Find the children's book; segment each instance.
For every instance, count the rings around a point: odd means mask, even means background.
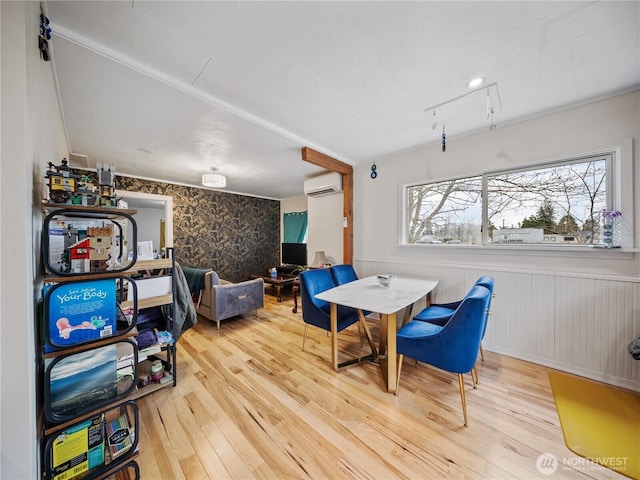
[[[111,336],[116,333],[116,324],[118,309],[116,301],[116,279],[101,279],[101,280],[61,283],[54,285],[45,284],[45,317],[48,323],[47,328],[48,336],[44,351],[51,351],[58,347],[67,347]]]
[[[118,396],[116,344],[110,344],[91,350],[75,353],[62,357],[58,357],[49,363],[45,363],[46,375],[49,381],[45,394],[50,398],[47,407],[47,416],[51,421],[58,422],[66,421],[94,409],[100,405],[104,405]]]
[[[53,440],[51,452],[52,480],[66,480],[104,464],[104,448],[103,417],[102,415],[80,423],[66,429]]]

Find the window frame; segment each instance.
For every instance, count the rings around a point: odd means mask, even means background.
[[[609,151],[559,159],[507,169],[488,171],[482,174],[482,216],[483,246],[496,246],[500,243],[495,243],[490,241],[488,227],[489,192],[488,189],[489,177],[520,172],[526,172],[583,163],[603,159],[605,163],[606,176],[605,183],[605,202],[609,210],[616,210],[619,208],[614,207],[613,192],[617,187],[614,183],[616,172],[615,161],[615,152]],[[557,242],[554,237],[555,247],[550,241],[550,246],[554,248],[565,248],[568,246]],[[579,248],[594,248],[593,244],[576,244],[575,246]],[[539,245],[541,244],[528,243],[522,245]]]
[[[400,207],[401,208],[398,241],[399,246],[411,248],[428,248],[485,249],[489,251],[505,249],[520,250],[571,252],[600,251],[635,251],[634,225],[635,215],[633,201],[633,139],[625,139],[619,146],[599,149],[574,155],[568,155],[533,163],[524,164],[513,168],[493,169],[478,173],[410,182],[399,185]],[[510,244],[490,242],[487,225],[488,205],[487,177],[508,173],[539,169],[557,165],[564,165],[583,162],[598,157],[606,157],[606,200],[608,209],[623,212],[622,241],[621,248],[600,248],[591,244],[557,245],[547,244]],[[408,243],[408,188],[419,185],[480,177],[482,182],[482,245],[454,244],[428,244]]]

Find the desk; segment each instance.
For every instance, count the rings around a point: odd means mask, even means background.
[[[439,281],[404,277],[396,278],[389,287],[384,287],[379,284],[376,277],[372,276],[354,281],[317,294],[316,298],[331,303],[331,324],[332,364],[338,371],[337,328],[337,304],[354,308],[361,311],[366,310],[379,313],[381,322],[379,344],[379,360],[386,382],[388,392],[395,393],[397,381],[397,357],[396,344],[397,322],[397,312],[405,308],[403,324],[410,320],[412,307],[414,303],[424,297],[428,297],[430,293],[437,285]]]

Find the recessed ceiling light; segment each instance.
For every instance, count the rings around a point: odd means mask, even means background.
[[[466,87],[471,89],[479,87],[485,82],[485,78],[480,77],[470,80],[466,85]]]

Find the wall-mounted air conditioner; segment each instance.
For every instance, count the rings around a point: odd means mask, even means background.
[[[319,196],[337,193],[342,191],[342,175],[336,172],[333,172],[309,179],[304,182],[304,193],[308,196]]]

